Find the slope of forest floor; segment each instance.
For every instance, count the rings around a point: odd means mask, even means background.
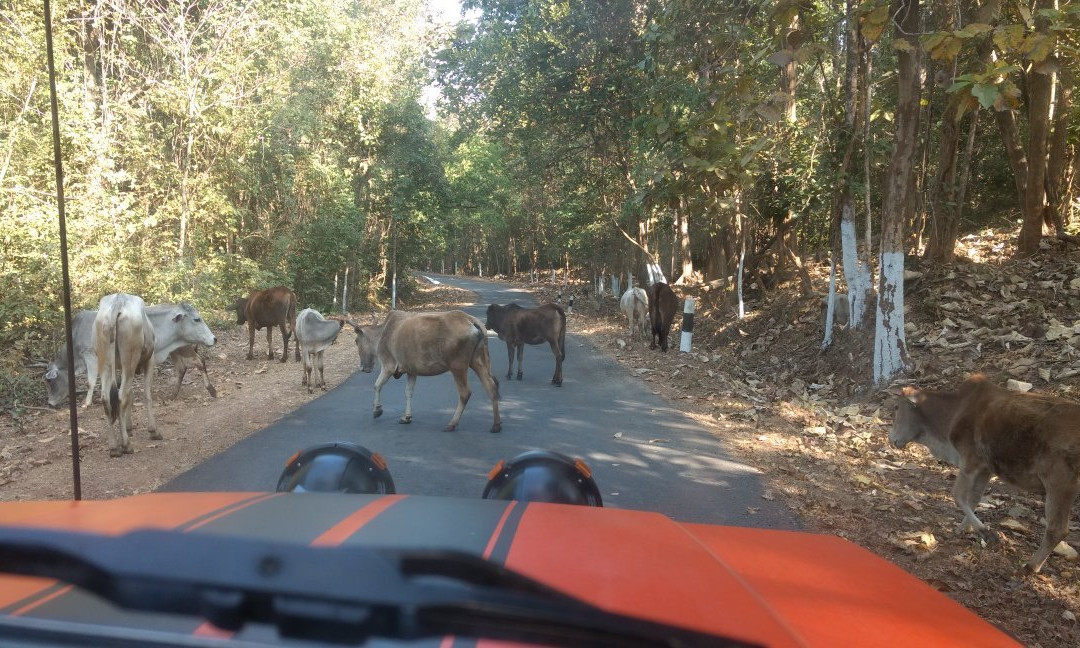
[[[698,301],[692,352],[678,353],[680,315],[672,328],[672,351],[651,351],[646,340],[628,337],[627,324],[611,295],[598,302],[588,281],[570,287],[576,298],[570,330],[591,336],[594,344],[715,433],[729,448],[765,473],[770,488],[764,497],[784,499],[811,530],[843,536],[896,563],[1031,646],[1080,645],[1080,563],[1055,553],[1039,575],[1028,576],[1017,569],[1037,548],[1043,530],[1042,499],[994,479],[980,508],[980,518],[999,533],[996,547],[957,531],[961,518],[950,492],[956,470],[933,459],[921,445],[897,451],[886,443],[894,406],[888,392],[867,387],[871,377],[872,341],[841,328],[828,352],[821,351],[828,266],[811,266],[816,296],[801,297],[797,280],[750,300],[743,321],[719,292],[676,286],[679,297],[694,295]],[[1036,391],[1075,397],[1080,389],[1080,316],[1080,252],[1055,249],[1031,260],[1011,261],[1013,233],[988,232],[962,239],[954,265],[909,267],[906,291],[907,338],[913,369],[901,382],[936,388],[949,388],[979,370],[1001,385],[1012,379],[1033,384]],[[531,284],[541,301],[554,301],[562,286]],[[1080,543],[1075,516],[1068,542]]]

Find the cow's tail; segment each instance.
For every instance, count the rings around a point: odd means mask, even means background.
[[[489,375],[493,382],[494,386],[494,398],[501,401],[499,382],[497,378],[491,370],[492,365],[488,349],[486,328],[474,321],[474,327],[476,336],[476,340],[472,354],[474,358],[479,354],[482,358],[488,370]]]
[[[102,368],[103,386],[106,375],[110,386],[106,408],[106,412],[109,418],[110,424],[115,423],[119,416],[120,407],[119,386],[116,380],[115,371],[116,358],[118,357],[118,336],[117,331],[122,311],[119,307],[107,333],[112,352]]]

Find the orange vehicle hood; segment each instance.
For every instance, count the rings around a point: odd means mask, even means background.
[[[477,554],[608,611],[771,646],[951,646],[1015,646],[1020,644],[963,607],[896,566],[841,538],[807,533],[679,523],[657,513],[533,503],[391,495],[385,496],[255,493],[161,493],[107,501],[0,503],[0,525],[57,529],[112,535],[149,528],[253,538],[330,548],[355,545],[450,549]],[[139,626],[192,634],[217,635],[216,628],[198,620],[166,615],[134,614],[112,609],[91,595],[45,579],[0,575],[0,614]]]

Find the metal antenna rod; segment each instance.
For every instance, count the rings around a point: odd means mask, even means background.
[[[81,500],[81,483],[76,395],[74,375],[74,351],[72,333],[72,320],[64,193],[62,160],[52,34],[51,24],[52,20],[50,0],[44,0],[44,13],[53,136],[54,160],[55,165],[61,251],[67,363],[69,373],[68,392],[74,496],[74,500]]]

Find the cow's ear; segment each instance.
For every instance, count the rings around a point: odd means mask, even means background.
[[[46,373],[44,377],[47,380],[53,380],[57,378],[58,372],[57,367],[50,367]]]
[[[362,336],[364,334],[363,333],[360,326],[354,323],[350,322],[350,324],[358,336]]]
[[[185,314],[181,313],[177,313],[172,319],[174,322],[178,322],[182,320]]]
[[[925,400],[925,396],[921,389],[911,386],[905,386],[900,391],[899,396],[906,399],[915,405],[919,405]]]

